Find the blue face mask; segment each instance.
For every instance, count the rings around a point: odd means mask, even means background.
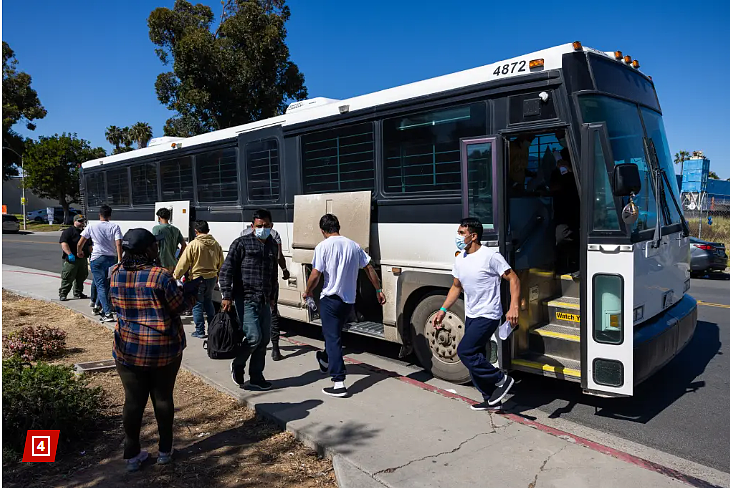
[[[271,230],[270,228],[255,228],[254,231],[256,237],[263,240],[267,239],[269,237]]]
[[[457,248],[461,251],[462,251],[467,247],[467,243],[465,241],[465,237],[461,235],[457,234],[455,237],[455,244]]]

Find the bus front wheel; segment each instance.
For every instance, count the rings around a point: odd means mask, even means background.
[[[447,296],[443,293],[436,292],[425,296],[417,305],[411,317],[411,322],[414,333],[414,351],[421,365],[436,377],[453,383],[462,384],[469,382],[470,378],[469,372],[457,355],[457,346],[464,334],[464,307],[463,302],[460,298],[447,314],[439,330],[434,327],[433,320]]]

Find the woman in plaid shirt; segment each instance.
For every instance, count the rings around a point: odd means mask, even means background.
[[[180,315],[195,301],[194,289],[198,283],[192,282],[180,288],[170,272],[159,265],[158,237],[144,229],[131,229],[123,236],[122,245],[124,252],[121,264],[116,266],[112,272],[110,291],[111,299],[118,317],[114,335],[113,355],[116,361],[116,367],[125,391],[125,401],[123,411],[123,423],[125,434],[124,456],[128,471],[137,471],[148,456],[148,452],[142,450],[139,440],[143,414],[148,400],[151,395],[159,432],[159,446],[158,465],[171,462],[172,452],[174,407],[173,390],[186,342]]]

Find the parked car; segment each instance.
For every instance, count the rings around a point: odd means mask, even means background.
[[[47,209],[44,208],[27,213],[27,219],[39,223],[48,223]],[[54,224],[60,224],[63,222],[63,207],[58,206],[54,208]],[[82,213],[80,210],[69,207],[69,217],[66,224],[72,224],[74,215]]]
[[[20,229],[20,225],[18,219],[13,215],[7,214],[3,214],[2,227],[2,232],[17,233]]]
[[[722,243],[709,242],[694,237],[690,237],[690,244],[691,254],[690,267],[692,275],[696,276],[705,274],[714,271],[724,271],[727,266],[728,259],[726,254],[725,245]]]

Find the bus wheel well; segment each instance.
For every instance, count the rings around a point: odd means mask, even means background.
[[[449,289],[436,286],[425,286],[417,289],[409,295],[404,305],[402,319],[403,329],[407,330],[410,335],[409,339],[412,341],[415,339],[415,331],[411,323],[412,316],[419,302],[426,296],[436,293],[448,294]]]

